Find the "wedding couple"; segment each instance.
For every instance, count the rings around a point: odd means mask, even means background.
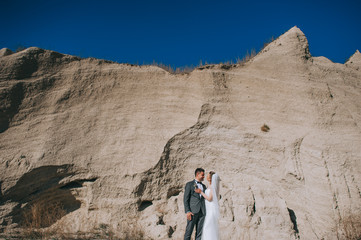
[[[184,239],[186,240],[190,240],[195,225],[196,228],[196,240],[219,240],[219,229],[218,225],[219,213],[219,185],[220,179],[217,173],[210,171],[207,176],[207,180],[209,183],[208,189],[202,182],[205,176],[205,171],[201,168],[197,168],[195,171],[195,180],[188,182],[185,187],[184,198],[184,204],[185,212],[187,215],[187,224]]]

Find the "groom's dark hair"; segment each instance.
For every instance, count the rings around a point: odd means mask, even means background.
[[[206,171],[202,168],[197,168],[195,171],[195,176],[197,176],[197,174],[201,172],[205,172]]]

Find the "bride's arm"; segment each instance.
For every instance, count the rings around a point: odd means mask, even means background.
[[[210,202],[211,202],[213,198],[212,189],[210,189],[209,194],[209,196],[208,196],[203,192],[201,192],[201,194],[204,198]]]

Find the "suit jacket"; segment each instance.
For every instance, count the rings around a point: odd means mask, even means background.
[[[196,214],[202,211],[203,215],[206,215],[205,201],[203,196],[202,196],[194,191],[195,189],[195,184],[196,184],[194,180],[188,182],[185,187],[184,198],[184,203],[185,213],[190,212],[194,214]],[[202,182],[203,190],[205,193],[206,187]]]

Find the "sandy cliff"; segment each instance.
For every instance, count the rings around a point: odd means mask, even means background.
[[[193,178],[194,168],[201,166],[208,170],[216,170],[221,176],[221,213],[220,226],[223,239],[341,239],[345,237],[343,221],[351,216],[357,218],[361,213],[361,71],[361,56],[358,51],[344,64],[334,63],[323,57],[312,57],[309,51],[307,39],[300,29],[294,27],[267,46],[249,62],[226,69],[220,65],[196,69],[192,73],[174,75],[154,66],[135,66],[94,59],[83,59],[37,48],[29,48],[16,54],[2,48],[0,57],[0,232],[10,232],[22,225],[25,217],[34,205],[60,205],[64,211],[43,226],[67,232],[91,232],[100,226],[106,226],[119,236],[135,227],[144,231],[146,237],[156,239],[182,239],[185,227],[185,218],[182,200],[184,184]],[[259,129],[265,123],[271,128],[268,133]]]

